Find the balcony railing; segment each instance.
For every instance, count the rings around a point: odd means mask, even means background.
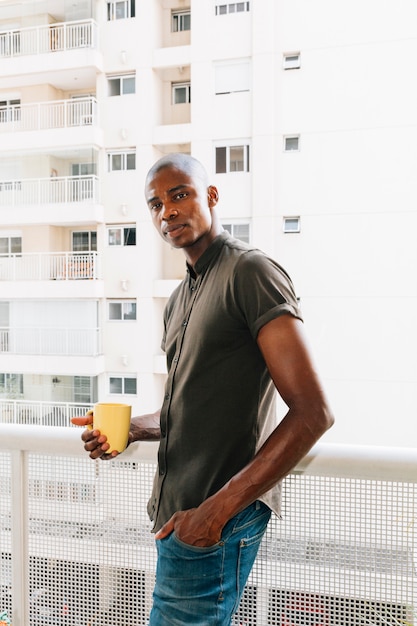
[[[42,328],[34,327],[21,328],[11,327],[0,327],[0,353],[32,355],[41,355],[96,356],[101,354],[101,328],[68,328],[46,327]]]
[[[92,48],[96,47],[97,34],[97,24],[92,20],[77,21],[51,24],[12,30],[0,32],[0,57],[16,57],[26,55],[31,55],[84,48]]]
[[[92,408],[92,405],[67,402],[53,402],[33,401],[10,399],[0,399],[0,424],[10,424],[48,426],[71,426],[70,418],[74,416],[84,416],[88,410]]]
[[[134,444],[117,459],[109,462],[91,461],[83,449],[78,428],[50,428],[0,424],[0,611],[7,611],[14,626],[49,623],[47,616],[55,615],[55,623],[77,625],[145,626],[150,609],[155,567],[155,548],[145,510],[155,469],[156,445],[149,443]],[[283,482],[283,519],[272,518],[234,620],[234,626],[403,626],[416,624],[417,590],[416,554],[417,522],[417,450],[343,446],[319,444]]]
[[[35,103],[19,105],[12,105],[5,107],[0,107],[0,132],[35,131],[48,129],[71,128],[80,126],[93,125],[97,123],[97,102],[95,98],[90,97],[82,98]]]
[[[71,280],[96,280],[100,278],[99,259],[97,252],[57,252],[53,253],[33,253],[0,255],[0,280],[17,281]]]
[[[20,206],[53,204],[86,202],[91,203],[97,203],[99,194],[98,177],[90,175],[83,176],[59,177],[0,181],[0,207]]]

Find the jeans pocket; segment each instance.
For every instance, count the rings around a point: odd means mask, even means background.
[[[193,581],[193,586],[201,585],[201,581],[212,575],[218,579],[222,568],[224,546],[220,543],[206,548],[202,547],[191,546],[182,542],[172,533],[169,536],[157,542],[158,554],[158,562],[157,567],[161,576],[160,581],[171,579]]]

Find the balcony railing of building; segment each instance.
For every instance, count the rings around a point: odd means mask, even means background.
[[[0,207],[20,206],[84,202],[95,203],[99,201],[99,192],[98,177],[91,175],[78,176],[59,177],[13,180],[0,180]]]
[[[92,404],[84,404],[68,402],[54,402],[34,401],[11,399],[0,399],[0,424],[16,424],[46,426],[59,426],[66,427],[71,425],[70,421],[71,417],[85,415],[87,411],[92,408]]]
[[[0,107],[0,132],[35,131],[49,129],[71,128],[80,126],[93,125],[97,123],[97,102],[95,98],[90,97],[65,100],[61,100]]]
[[[70,328],[48,327],[41,328],[37,327],[0,327],[0,353],[28,355],[41,355],[93,356],[97,356],[102,353],[101,346],[101,328]]]
[[[101,276],[99,264],[99,257],[97,252],[55,252],[53,253],[32,253],[0,255],[0,281],[29,281],[62,280],[70,281],[75,280],[98,280]]]
[[[96,47],[97,39],[97,24],[92,20],[76,21],[50,24],[11,30],[0,32],[0,57],[16,57],[26,55],[31,55],[84,48],[92,48]]]
[[[49,623],[45,617],[55,615],[55,623],[79,625],[145,626],[150,609],[155,567],[155,548],[146,514],[146,502],[150,492],[155,469],[156,445],[151,443],[132,444],[118,459],[106,462],[89,460],[80,440],[81,429],[0,424],[0,611],[6,611],[14,626]],[[416,624],[417,588],[416,555],[417,521],[417,450],[318,444],[284,481],[282,519],[272,517],[233,623],[236,626],[403,626]]]

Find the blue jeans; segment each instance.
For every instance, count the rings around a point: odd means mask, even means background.
[[[158,559],[156,573],[156,581],[153,598],[153,606],[150,616],[149,626],[230,626],[232,617],[237,609],[245,585],[258,551],[259,546],[271,515],[270,509],[260,501],[256,501],[230,520],[223,529],[221,539],[216,545],[205,548],[191,546],[180,541],[174,533],[161,540],[157,540]]]

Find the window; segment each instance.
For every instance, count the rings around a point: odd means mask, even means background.
[[[299,149],[299,137],[300,136],[297,135],[293,136],[288,136],[284,138],[284,147],[285,151],[298,151]]]
[[[0,395],[6,395],[6,397],[14,398],[23,395],[23,374],[7,373],[0,373]]]
[[[288,70],[293,69],[299,69],[300,67],[300,53],[292,53],[288,54],[284,54],[283,59],[283,65],[284,69]]]
[[[110,0],[107,4],[107,19],[110,20],[123,19],[133,17],[135,17],[135,0]]]
[[[244,2],[237,2],[233,3],[221,4],[216,5],[215,10],[215,15],[224,15],[228,13],[236,13],[248,11],[250,10],[250,4],[249,0]]]
[[[177,105],[175,104],[191,103],[191,86],[189,82],[185,83],[172,83],[172,104]]]
[[[108,77],[109,96],[117,96],[131,94],[135,94],[135,74],[131,74],[127,75]]]
[[[112,374],[109,378],[109,394],[123,394],[136,395],[137,391],[137,380],[135,376],[112,376]]]
[[[72,251],[77,252],[82,252],[97,251],[97,235],[96,231],[78,231],[72,233]]]
[[[183,11],[173,11],[172,14],[171,26],[172,32],[189,31],[191,28],[191,15],[190,10],[185,10]]]
[[[114,152],[108,153],[108,171],[136,170],[136,155],[135,151],[129,151],[123,152]]]
[[[21,117],[21,111],[20,106],[21,102],[19,98],[11,100],[0,101],[0,123],[13,122],[20,121]]]
[[[299,233],[300,231],[300,217],[298,216],[292,216],[290,217],[284,217],[283,220],[283,232],[286,233]]]
[[[248,91],[250,90],[251,80],[251,75],[250,71],[251,67],[249,60],[241,60],[233,62],[215,64],[215,94],[217,95]]]
[[[96,163],[72,163],[71,166],[71,176],[91,176],[96,175]]]
[[[21,254],[22,250],[22,240],[21,236],[0,236],[0,256],[8,256],[12,254]]]
[[[234,146],[216,147],[216,173],[243,172],[249,172],[249,145],[243,145],[241,146]]]
[[[123,246],[136,245],[136,228],[133,226],[113,226],[108,228],[108,246]]]
[[[230,223],[228,224],[222,224],[224,229],[228,231],[232,236],[248,244],[250,240],[250,227],[249,223]]]
[[[73,401],[78,404],[89,404],[93,403],[97,401],[97,377],[79,376],[74,376],[73,381]]]
[[[136,300],[128,300],[118,301],[114,300],[108,302],[108,319],[112,321],[125,321],[136,320]]]

